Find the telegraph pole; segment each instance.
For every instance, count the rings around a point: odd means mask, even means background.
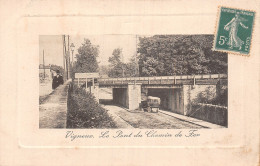
[[[124,77],[124,62],[122,67],[123,67],[122,71],[123,70],[122,76]]]
[[[72,51],[72,66],[74,64],[73,55],[74,50],[70,50]]]
[[[70,47],[72,54],[72,68],[74,64],[74,58],[73,60],[74,56],[73,55],[75,46],[74,43],[71,43]]]
[[[71,76],[69,75],[71,75],[70,66],[70,52],[69,48],[70,50],[69,42],[69,38],[70,38],[68,34],[68,52],[67,50],[68,56],[68,80]]]
[[[44,55],[44,49],[43,51],[43,63],[44,75],[44,80],[45,78],[45,68]]]
[[[66,76],[68,80],[68,74],[69,76],[68,71],[68,62],[67,58],[66,45],[66,37],[64,34],[63,38],[64,37],[63,45],[65,54],[65,58],[66,68]]]
[[[64,74],[64,78],[65,76],[66,70],[65,61],[65,57],[64,44],[64,36],[62,36],[63,40],[63,62]]]
[[[124,56],[122,52],[122,48],[121,51],[119,52],[121,52],[122,66],[122,76],[123,78],[125,74],[124,67]]]
[[[135,62],[135,78],[137,75],[137,34],[136,36],[136,49]]]
[[[135,66],[134,77],[136,77],[136,72],[137,64],[136,66],[137,54],[137,34],[135,38],[136,38],[136,45],[135,58],[135,65],[134,63]],[[136,79],[134,79],[134,85],[136,85]]]

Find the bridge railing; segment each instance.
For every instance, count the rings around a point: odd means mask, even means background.
[[[97,80],[102,81],[125,81],[144,80],[171,80],[184,79],[182,80],[189,79],[214,79],[227,78],[227,74],[209,74],[207,75],[189,75],[173,76],[162,76],[146,77],[136,77],[120,78],[100,78]]]

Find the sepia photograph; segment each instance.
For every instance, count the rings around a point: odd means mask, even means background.
[[[39,82],[40,86],[39,93],[39,128],[92,128],[97,129],[108,128],[166,129],[228,128],[228,62],[227,53],[212,51],[214,35],[98,35],[87,36],[59,35],[41,35],[39,39]]]

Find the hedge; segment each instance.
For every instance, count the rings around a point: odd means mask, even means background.
[[[76,85],[72,84],[71,84],[69,88],[68,97],[68,101],[67,124],[67,128],[116,128],[116,126],[114,122],[105,109],[99,105],[95,98],[92,94],[85,91],[85,89],[77,87]]]

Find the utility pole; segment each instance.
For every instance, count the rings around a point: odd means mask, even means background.
[[[181,67],[181,76],[183,73],[183,55],[181,55],[181,59],[182,57],[181,62],[182,62]]]
[[[64,34],[63,37],[64,37],[63,44],[65,55],[66,71],[65,69],[66,73],[66,77],[68,80],[68,74],[69,76],[68,71],[68,62],[67,58],[66,45],[66,36]]]
[[[122,76],[123,78],[125,74],[124,67],[124,56],[122,52],[122,48],[120,52],[121,53],[122,65]]]
[[[136,59],[137,53],[137,34],[136,37],[136,46],[135,59],[135,69],[134,73],[135,71],[134,75],[136,78],[136,70],[137,66],[136,63],[137,57]]]
[[[72,66],[74,64],[73,55],[74,50],[70,50],[72,51]]]
[[[44,55],[44,49],[43,51],[43,63],[44,75],[44,80],[45,78],[45,68]]]
[[[69,48],[70,50],[69,42],[69,38],[70,38],[68,34],[68,52],[67,50],[68,56],[68,80],[71,76],[69,75],[71,75],[70,66],[70,52]]]
[[[72,68],[74,64],[74,58],[73,60],[74,56],[73,55],[75,46],[74,43],[71,43],[70,48],[71,48],[72,56]]]
[[[66,70],[65,61],[65,57],[64,44],[64,36],[62,36],[63,40],[63,62],[64,74],[64,78],[65,76]]]
[[[136,46],[135,59],[135,65],[134,63],[135,67],[135,72],[134,70],[135,74],[134,72],[134,77],[136,77],[136,73],[137,63],[136,65],[137,57],[137,34],[135,38],[136,38]],[[134,79],[134,85],[136,85],[136,79]]]
[[[137,72],[138,68],[137,63],[138,65],[137,60],[137,34],[136,37],[136,49],[135,62],[135,78],[137,76]]]
[[[123,67],[122,71],[123,70],[122,76],[124,77],[124,62],[122,67]]]

